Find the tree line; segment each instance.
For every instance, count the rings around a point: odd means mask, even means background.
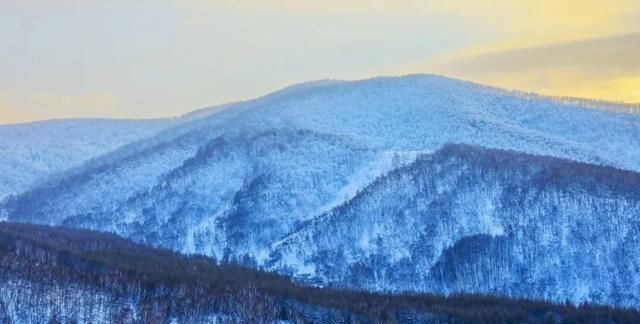
[[[93,322],[98,313],[105,322],[128,323],[169,323],[173,318],[185,322],[208,322],[214,315],[222,322],[265,323],[286,320],[296,323],[382,323],[423,322],[446,323],[640,323],[640,311],[593,305],[554,304],[542,301],[508,298],[496,296],[458,295],[446,297],[426,294],[382,294],[359,291],[312,287],[297,284],[286,277],[245,267],[231,262],[220,262],[198,255],[188,256],[131,242],[115,235],[84,230],[13,223],[0,223],[0,323],[20,322],[26,318],[56,322]]]

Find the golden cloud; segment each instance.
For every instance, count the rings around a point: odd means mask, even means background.
[[[569,96],[632,102],[640,102],[640,86],[639,82],[640,68],[640,33],[570,42],[546,46],[518,49],[459,58],[455,57],[429,63],[420,68],[434,72],[507,88],[526,90],[552,95]]]

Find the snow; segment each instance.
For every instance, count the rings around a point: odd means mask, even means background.
[[[640,262],[640,255],[635,238],[629,236],[629,231],[636,232],[640,225],[640,220],[634,217],[640,210],[639,188],[631,184],[640,182],[640,174],[626,175],[633,182],[611,192],[603,188],[614,185],[598,182],[599,172],[609,172],[595,168],[580,176],[567,189],[564,176],[541,184],[539,178],[549,166],[571,178],[569,169],[585,167],[569,161],[555,161],[545,166],[517,155],[503,164],[491,164],[504,159],[500,155],[484,157],[476,162],[437,151],[433,156],[422,157],[412,165],[377,180],[353,199],[275,244],[271,269],[285,271],[299,277],[296,265],[313,263],[319,276],[316,281],[340,284],[348,280],[350,288],[389,291],[422,291],[448,294],[459,293],[502,294],[517,297],[542,298],[560,302],[565,300],[636,307],[640,301],[640,281],[635,270]],[[592,189],[579,190],[599,186],[607,195]],[[619,294],[622,286],[630,293]],[[287,267],[291,262],[295,264],[290,272]],[[619,175],[614,176],[616,183],[621,180]]]
[[[0,200],[11,194],[19,193],[27,189],[35,183],[50,175],[80,164],[122,146],[153,135],[173,124],[170,120],[137,121],[117,120],[60,120],[52,121],[0,126]]]
[[[0,201],[10,195],[20,193],[42,183],[48,177],[80,165],[100,156],[110,153],[119,148],[156,135],[165,130],[187,123],[192,123],[225,110],[227,105],[206,108],[175,118],[144,120],[94,119],[65,119],[16,124],[0,125]]]
[[[432,151],[381,151],[375,159],[360,169],[354,174],[348,177],[346,185],[338,191],[334,199],[329,203],[321,207],[316,214],[323,214],[340,205],[341,205],[355,197],[359,190],[370,184],[377,178],[391,171],[407,165],[415,161],[418,156],[422,154],[428,154]]]
[[[311,258],[326,254],[348,267],[355,261],[365,266],[384,259],[398,266],[409,260],[417,265],[415,278],[426,278],[438,259],[465,239],[477,239],[497,250],[515,225],[535,229],[535,236],[553,261],[552,249],[576,246],[571,220],[583,209],[609,208],[618,234],[631,231],[619,241],[599,245],[609,254],[630,238],[636,201],[624,199],[607,200],[561,192],[545,192],[548,201],[566,203],[568,215],[556,215],[543,204],[537,192],[527,192],[522,204],[532,208],[507,216],[502,200],[506,184],[500,182],[484,185],[479,179],[475,189],[459,190],[469,166],[451,167],[435,163],[429,174],[412,174],[414,164],[429,160],[447,143],[461,143],[515,151],[640,171],[640,116],[593,109],[543,97],[527,96],[436,76],[418,75],[396,78],[378,78],[354,82],[326,81],[290,87],[262,98],[228,105],[212,114],[197,112],[182,122],[160,131],[164,126],[144,128],[133,122],[119,128],[111,125],[96,135],[84,123],[78,132],[52,131],[51,142],[64,143],[62,147],[42,150],[47,156],[42,163],[28,153],[50,145],[48,141],[15,135],[19,131],[0,127],[1,132],[14,134],[10,140],[0,139],[0,152],[10,152],[0,160],[0,188],[6,193],[25,191],[0,206],[0,216],[5,219],[107,230],[139,241],[186,252],[241,259],[248,256],[260,266],[280,271],[293,268],[295,275],[320,277],[319,282],[340,282],[344,279]],[[460,277],[471,280],[468,286],[430,286],[424,281],[391,285],[401,279],[388,277],[388,268],[372,269],[374,282],[356,282],[351,285],[374,289],[451,290],[479,288],[472,268],[460,270]],[[424,214],[444,202],[433,197],[443,198],[457,212],[442,220],[440,214]],[[537,291],[538,297],[557,297],[551,289]],[[487,278],[485,289],[497,289],[495,278]],[[430,179],[428,195],[416,186]],[[534,226],[533,219],[542,219],[555,226]],[[538,252],[526,250],[521,257],[523,263]],[[34,186],[34,179],[53,173],[57,174]],[[42,169],[34,176],[24,168]],[[400,177],[397,183],[384,180],[391,176]],[[46,126],[33,134],[50,133]],[[64,134],[82,139],[76,144]],[[329,249],[345,242],[348,248]],[[595,212],[584,221],[597,219]],[[532,267],[541,273],[549,269]],[[507,261],[496,260],[496,267]],[[536,272],[533,278],[545,277]]]

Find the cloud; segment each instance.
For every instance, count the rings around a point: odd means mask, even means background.
[[[632,71],[632,62],[618,57],[619,51],[606,52],[607,47],[620,48],[621,44],[585,47],[585,58],[571,56],[579,45],[567,45],[566,49],[540,46],[588,37],[601,37],[640,29],[640,1],[636,0],[467,0],[463,1],[431,0],[147,0],[128,1],[60,0],[0,0],[0,36],[5,46],[0,46],[0,89],[12,93],[4,99],[6,108],[0,115],[0,123],[10,120],[58,118],[70,116],[153,117],[178,114],[202,106],[254,97],[292,83],[324,78],[357,79],[380,75],[429,71],[442,66],[441,73],[512,88],[520,88],[556,94],[565,89],[571,94],[624,97],[623,93],[634,94],[634,76],[617,70]],[[433,61],[436,55],[448,55],[443,64],[423,64],[425,59]],[[477,62],[486,62],[496,73],[478,66]],[[509,49],[530,47],[520,53]],[[597,56],[603,57],[610,62],[598,62]],[[107,89],[116,96],[95,90]],[[535,64],[526,61],[518,56],[531,58]]]
[[[610,76],[633,71],[638,72],[640,68],[640,33],[577,41],[539,47],[515,49],[494,53],[478,55],[467,58],[455,59],[448,62],[443,62],[448,70],[456,72],[463,72],[475,74],[481,74],[489,72],[498,73],[518,73],[523,70],[547,68],[566,70],[578,70],[596,76]]]
[[[508,34],[525,38],[522,42],[576,39],[581,37],[598,36],[620,32],[628,28],[640,27],[640,23],[637,19],[640,11],[640,3],[636,0],[619,0],[615,1],[603,0],[522,0],[518,1],[506,0],[470,0],[460,1],[438,0],[355,0],[351,1],[333,0],[242,0],[180,0],[181,3],[196,9],[211,7],[241,8],[248,11],[258,12],[262,10],[270,10],[298,14],[321,15],[349,15],[394,14],[401,13],[407,16],[448,16],[465,17],[470,24],[482,24],[484,28],[492,29],[501,34]]]
[[[462,58],[451,58],[429,63],[425,68],[434,72],[509,88],[515,88],[555,95],[567,95],[601,99],[640,102],[640,95],[638,91],[640,68],[640,33],[629,34],[570,42],[538,47],[516,49],[487,54],[475,55]]]

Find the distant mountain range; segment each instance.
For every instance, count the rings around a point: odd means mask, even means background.
[[[69,226],[112,232],[141,243],[190,254],[195,253],[292,276],[299,282],[315,285],[389,292],[474,293],[640,307],[640,115],[616,112],[604,102],[573,102],[511,92],[438,76],[418,75],[396,78],[381,78],[352,82],[317,82],[291,87],[261,98],[200,112],[180,120],[114,123],[98,133],[88,120],[78,132],[81,144],[60,131],[45,142],[14,136],[0,158],[2,193],[0,218],[14,222]],[[31,171],[41,164],[53,166],[35,176]],[[50,134],[43,123],[36,133]],[[27,155],[42,148],[42,155]],[[49,143],[61,144],[48,150]]]

